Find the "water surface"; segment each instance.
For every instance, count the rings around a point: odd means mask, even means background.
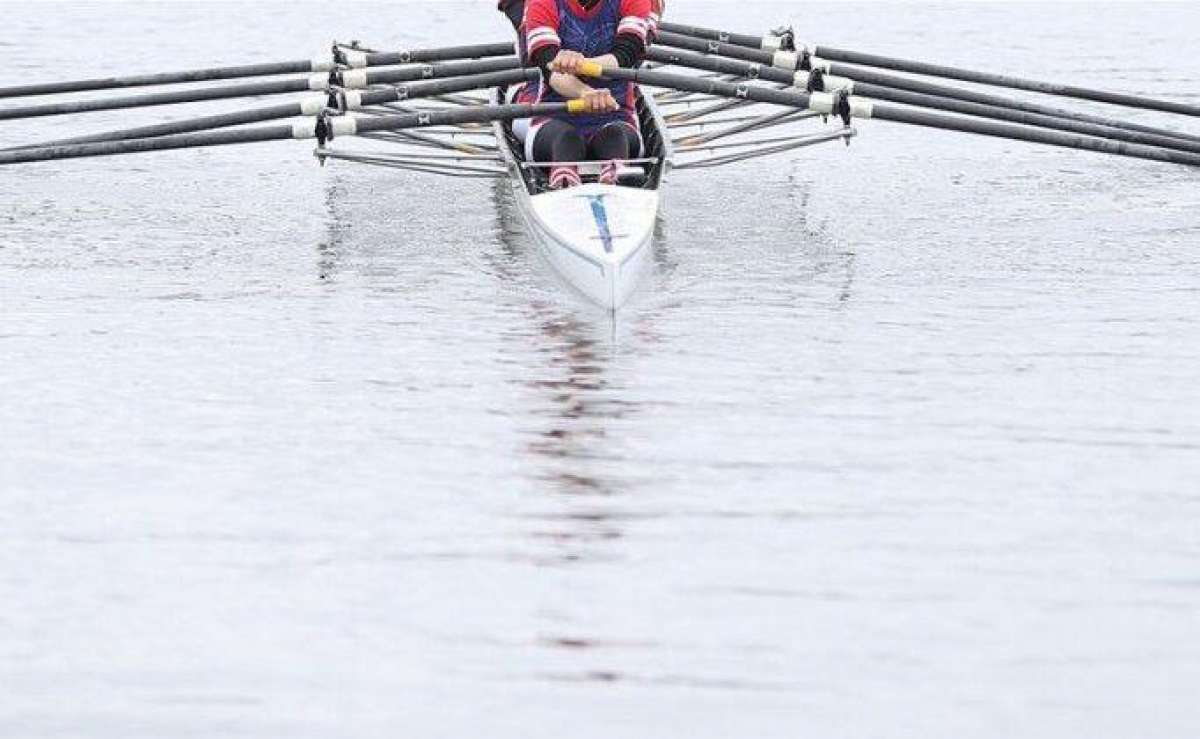
[[[314,163],[304,142],[7,168],[0,176],[0,733],[15,737],[334,736],[647,737],[1191,736],[1197,712],[1200,476],[1200,178],[1181,168],[866,122],[853,145],[671,179],[650,281],[615,322],[570,297],[537,257],[503,186]],[[692,3],[678,19],[751,31],[793,20],[811,41],[1200,102],[1197,5],[904,5]],[[310,56],[336,37],[391,47],[503,39],[503,19],[484,3],[28,5],[10,7],[0,45],[3,83]],[[10,144],[228,108],[223,104],[2,124]],[[1181,122],[1132,112],[1139,122]]]

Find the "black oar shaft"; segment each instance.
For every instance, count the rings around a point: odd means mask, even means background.
[[[659,25],[660,31],[702,39],[737,45],[744,47],[758,49],[763,48],[763,37],[689,25],[662,21]]]
[[[851,92],[875,99],[931,108],[969,115],[1114,139],[1200,153],[1200,142],[1182,139],[1171,136],[1145,133],[1070,119],[1018,110],[1002,105],[983,104],[905,90],[860,81],[856,76],[851,83]],[[667,49],[651,48],[647,55],[648,60],[686,66],[713,72],[757,78],[767,81],[793,84],[797,73],[717,56],[703,55]],[[999,97],[1001,103],[1008,102]]]
[[[517,57],[509,55],[505,57],[461,62],[441,62],[391,69],[348,70],[339,74],[346,87],[359,88],[379,84],[392,84],[426,79],[445,78],[509,70],[521,67],[521,62]]]
[[[21,85],[0,88],[0,98],[80,92],[166,84],[183,83],[252,77],[327,71],[332,68],[332,62],[319,60],[300,60],[294,61],[197,69],[174,72],[88,79],[51,83]]]
[[[858,82],[878,84],[888,87],[1007,108],[1132,131],[1174,138],[1200,144],[1200,137],[1166,129],[1138,124],[1123,120],[1079,112],[1042,104],[929,82],[922,80],[879,72],[868,68],[825,61],[831,74],[848,77]]]
[[[214,131],[150,138],[53,146],[22,149],[0,153],[0,165],[53,160],[179,149],[274,141],[295,138],[293,125],[276,125],[260,128]]]
[[[277,125],[258,128],[200,132],[154,138],[113,141],[25,149],[0,153],[0,165],[64,159],[287,140],[314,138],[317,134],[312,120],[292,125]],[[579,106],[565,103],[552,104],[483,106],[366,118],[340,117],[328,119],[331,133],[335,135],[353,135],[370,132],[521,118],[564,114],[576,111]]]
[[[303,102],[296,102],[273,106],[245,110],[228,113],[137,127],[16,147],[10,150],[48,147],[121,140],[160,137],[198,131],[202,131],[281,119],[307,114]]]
[[[796,90],[783,90],[769,87],[738,83],[732,83],[710,78],[667,73],[651,70],[617,68],[601,70],[599,75],[590,75],[633,81],[652,86],[716,96],[770,103],[800,108],[809,108],[812,95]],[[590,71],[585,69],[581,74],[588,75]]]
[[[516,50],[512,41],[435,49],[388,52],[370,52],[364,54],[365,65],[369,67],[432,62],[460,59],[475,59],[490,57],[513,55]]]
[[[946,111],[966,115],[1079,134],[1200,154],[1200,143],[1167,136],[1144,133],[1016,110],[922,94],[864,83],[854,85],[856,93],[869,98]]]
[[[912,109],[876,104],[872,114],[874,118],[928,127],[1024,141],[1163,162],[1200,166],[1200,155],[1186,152],[1056,131],[1051,131],[992,121],[961,118]]]
[[[0,87],[0,98],[43,95],[104,90],[134,87],[184,83],[329,71],[333,68],[333,61],[325,58],[205,68],[171,72],[97,78],[45,83],[38,83]],[[494,43],[438,48],[372,53],[343,50],[339,52],[345,62],[348,55],[356,66],[379,66],[513,55],[515,46],[510,42]]]
[[[948,66],[860,52],[825,46],[813,47],[813,53],[825,59],[894,70],[908,73],[939,77],[963,81],[1106,103],[1128,107],[1148,109],[1200,117],[1200,106],[1127,94],[1110,92],[1063,84],[1033,80]]]
[[[511,120],[530,117],[563,115],[580,111],[576,101],[566,103],[514,104],[480,106],[388,116],[348,119],[355,121],[355,133],[363,133],[424,127]]]
[[[511,85],[521,82],[533,82],[541,76],[540,70],[535,68],[515,68],[481,74],[398,84],[387,89],[366,91],[360,94],[359,104],[363,106],[402,101],[408,99],[422,98],[480,89]]]
[[[55,103],[0,109],[0,120],[7,120],[108,110],[194,102],[305,91],[319,88],[314,78],[306,77],[196,89],[191,89],[122,97]]]
[[[655,43],[700,53],[713,54],[758,64],[771,65],[775,63],[776,57],[774,52],[713,40],[706,40],[668,31],[661,31]],[[793,54],[789,57],[799,61],[799,57]]]

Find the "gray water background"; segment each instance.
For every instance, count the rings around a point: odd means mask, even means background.
[[[504,187],[336,165],[319,169],[300,142],[0,169],[0,735],[7,737],[1188,737],[1198,733],[1200,669],[1200,175],[1187,169],[865,121],[855,143],[707,173],[677,173],[670,181],[653,276],[615,323],[566,294],[531,247]],[[890,5],[676,2],[674,19],[751,31],[793,20],[811,41],[1200,102],[1200,5]],[[396,47],[503,39],[503,19],[480,3],[5,5],[0,84],[311,56],[337,37]],[[5,145],[231,108],[222,103],[0,125]],[[1133,112],[1134,120],[1200,129],[1200,122]]]

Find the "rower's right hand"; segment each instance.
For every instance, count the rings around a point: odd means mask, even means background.
[[[586,57],[582,54],[578,52],[565,49],[561,49],[553,60],[549,64],[551,71],[566,74],[576,74],[581,64],[586,61]]]
[[[593,89],[586,91],[581,95],[580,99],[584,101],[588,112],[593,113],[604,113],[615,112],[619,110],[619,106],[609,90],[601,88],[602,89]]]

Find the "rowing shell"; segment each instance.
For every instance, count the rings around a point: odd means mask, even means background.
[[[780,92],[767,85],[745,85],[735,100],[687,89],[694,84],[704,89],[725,83],[702,76],[680,76],[673,89],[650,94],[644,87],[635,97],[645,151],[640,158],[622,161],[618,186],[596,183],[600,162],[586,162],[580,169],[584,185],[559,191],[549,190],[547,164],[526,161],[523,146],[498,114],[488,124],[441,122],[437,117],[467,110],[496,111],[513,84],[538,78],[538,70],[510,69],[466,77],[451,84],[436,80],[396,86],[398,102],[366,105],[359,112],[369,118],[384,118],[397,112],[425,114],[419,130],[379,130],[358,136],[381,144],[368,151],[324,145],[316,151],[321,161],[339,160],[414,172],[470,178],[508,178],[521,216],[539,251],[568,287],[593,303],[614,312],[630,298],[654,263],[652,246],[661,204],[660,191],[668,172],[711,168],[840,140],[848,141],[856,132],[849,124],[812,133],[806,127],[822,115],[812,110],[764,110],[754,96]],[[486,98],[460,92],[489,89]]]
[[[588,167],[580,167],[585,179],[584,185],[558,190],[548,189],[546,167],[526,161],[522,144],[505,123],[493,123],[494,131],[518,206],[527,227],[545,258],[566,283],[592,302],[612,311],[624,304],[650,269],[653,236],[661,202],[659,189],[671,162],[672,150],[663,119],[653,100],[638,93],[638,109],[646,152],[644,158],[623,162],[618,185],[606,185],[588,181]],[[497,90],[493,101],[503,101],[504,90]]]

